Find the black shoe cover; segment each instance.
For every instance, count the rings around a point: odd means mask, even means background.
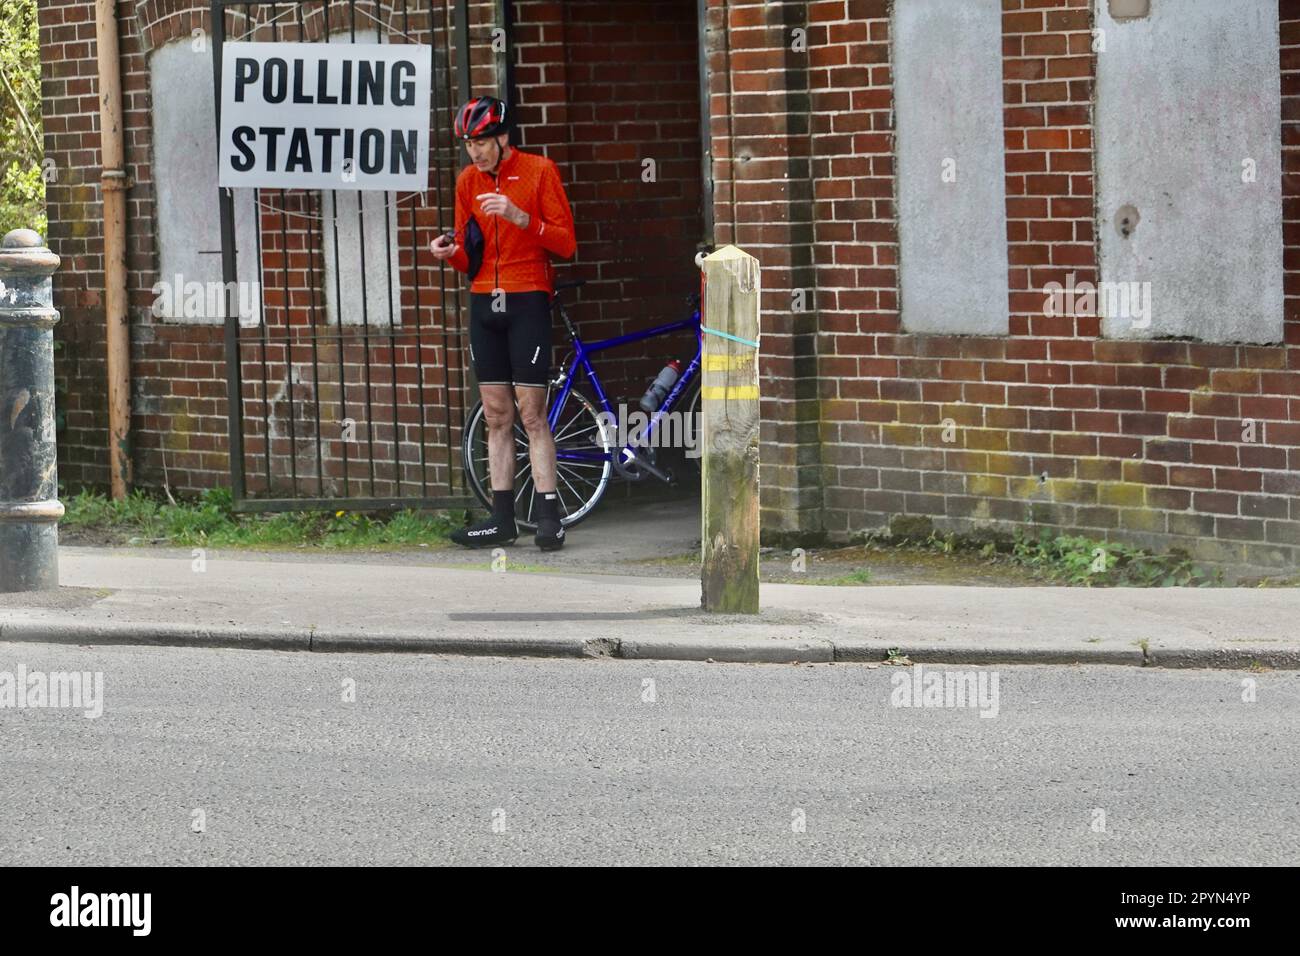
[[[513,517],[503,518],[492,516],[473,525],[455,530],[451,533],[450,538],[454,543],[471,548],[480,548],[512,543],[518,538],[517,527]]]
[[[536,545],[543,551],[551,551],[561,549],[564,544],[565,531],[560,521],[555,518],[539,518],[535,541]]]

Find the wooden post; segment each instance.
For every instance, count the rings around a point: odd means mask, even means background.
[[[759,609],[759,418],[758,359],[760,292],[760,270],[758,260],[734,246],[727,246],[703,259],[702,456],[702,606],[705,610],[732,613],[757,613]]]

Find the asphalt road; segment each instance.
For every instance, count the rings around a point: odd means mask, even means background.
[[[1094,864],[1295,864],[1300,861],[1300,673],[1019,666],[986,671],[984,711],[992,712],[992,674],[997,674],[996,717],[980,717],[980,707],[892,707],[909,669],[848,664],[748,665],[642,661],[467,658],[128,647],[100,648],[0,643],[0,864]],[[4,673],[103,672],[103,716],[88,720],[81,710],[3,706]],[[958,670],[926,665],[923,674]]]

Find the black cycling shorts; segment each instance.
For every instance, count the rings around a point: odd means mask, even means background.
[[[543,291],[513,293],[470,293],[470,339],[471,357],[479,384],[508,384],[545,387],[549,379],[551,351],[551,295]],[[493,303],[499,299],[505,307],[499,311],[493,311]]]

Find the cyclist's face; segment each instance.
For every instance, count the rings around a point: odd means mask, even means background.
[[[499,158],[503,153],[506,136],[502,135],[495,137],[488,137],[466,140],[466,146],[470,159],[481,172],[491,172],[497,164]]]

